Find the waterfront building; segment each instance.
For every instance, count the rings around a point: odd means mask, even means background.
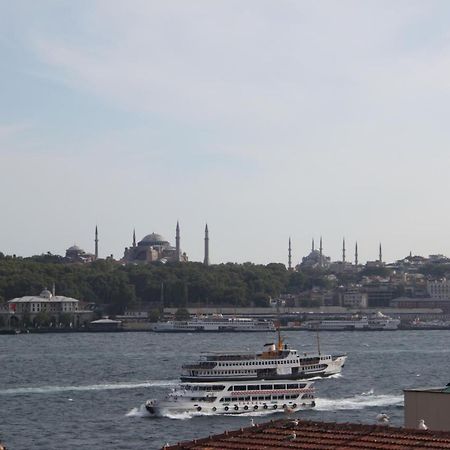
[[[10,325],[20,326],[26,322],[31,323],[35,322],[38,316],[45,314],[53,326],[57,326],[63,319],[68,317],[73,326],[77,327],[86,322],[92,320],[93,312],[89,310],[81,310],[79,306],[81,301],[70,297],[55,295],[55,291],[51,292],[46,288],[37,296],[27,296],[15,298],[7,302],[8,306],[8,318]]]
[[[427,280],[427,291],[430,297],[434,299],[441,300],[450,300],[450,280],[444,278],[437,280]]]
[[[122,321],[120,320],[115,320],[107,318],[103,318],[93,321],[91,321],[89,325],[89,329],[95,331],[117,331],[122,329]]]
[[[181,240],[179,223],[177,221],[176,232],[176,245],[172,246],[164,237],[156,233],[152,233],[144,237],[136,245],[136,236],[134,231],[133,234],[133,242],[131,247],[125,248],[123,260],[124,263],[151,263],[158,262],[162,263],[173,262],[187,262],[188,260],[186,253],[182,253],[180,244]]]
[[[350,285],[345,288],[343,295],[343,306],[353,308],[368,308],[368,296],[367,292],[364,292],[361,285]]]
[[[404,309],[402,308],[413,309],[439,309],[445,314],[450,314],[450,300],[430,298],[431,297],[398,297],[391,300],[390,307]]]

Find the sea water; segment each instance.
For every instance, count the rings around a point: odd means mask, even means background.
[[[250,425],[250,415],[256,423],[284,416],[282,412],[268,414],[262,411],[241,415],[220,416],[184,414],[158,418],[149,417],[143,403],[150,398],[161,398],[177,384],[182,364],[196,362],[200,352],[234,350],[261,351],[263,344],[276,340],[275,333],[192,333],[170,334],[141,332],[137,333],[89,333],[0,335],[0,440],[12,450],[112,449],[155,449],[184,440],[190,440]],[[315,382],[317,402],[316,409],[295,413],[301,419],[375,424],[378,413],[383,412],[390,416],[390,425],[403,426],[403,388],[443,386],[450,381],[450,331],[435,331],[349,332],[322,332],[320,336],[322,353],[348,353],[348,358],[342,374]],[[313,333],[293,331],[284,333],[286,342],[301,353],[315,351],[316,338]]]

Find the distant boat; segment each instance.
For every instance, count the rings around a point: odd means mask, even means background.
[[[221,315],[215,315],[213,316],[202,316],[182,321],[172,320],[164,322],[159,322],[153,325],[151,329],[156,332],[261,332],[274,331],[275,327],[273,322],[269,320],[260,320],[249,318],[234,317],[226,318]]]
[[[369,316],[354,316],[350,318],[326,318],[315,320],[309,320],[303,323],[300,328],[313,331],[319,330],[322,331],[370,331],[397,330],[400,324],[400,320],[388,316],[379,312]]]

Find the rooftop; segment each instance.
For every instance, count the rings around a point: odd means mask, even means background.
[[[183,443],[163,448],[181,450],[194,449],[198,450],[229,449],[243,450],[278,449],[294,449],[323,450],[331,449],[348,450],[364,449],[369,450],[397,450],[450,449],[450,432],[438,432],[373,425],[303,421],[298,421],[282,419],[268,422],[206,438]]]

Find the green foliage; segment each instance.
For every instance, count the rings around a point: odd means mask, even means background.
[[[362,277],[363,276],[377,276],[384,277],[388,276],[391,272],[388,268],[384,267],[366,267],[358,274]]]
[[[183,308],[179,308],[175,313],[175,318],[177,321],[188,320],[189,320],[190,316],[189,312],[187,309]]]
[[[44,287],[51,289],[54,282],[58,294],[97,304],[105,314],[114,315],[138,307],[146,309],[168,307],[190,307],[199,305],[224,306],[250,306],[255,303],[264,304],[269,297],[275,297],[286,291],[293,273],[289,273],[283,264],[256,265],[251,263],[239,264],[232,263],[208,266],[198,263],[171,263],[164,265],[132,265],[124,266],[112,260],[101,260],[88,264],[77,264],[62,262],[57,256],[48,254],[26,258],[14,258],[8,256],[0,260],[0,298],[7,300],[26,295],[38,295]]]
[[[159,318],[160,320],[161,315],[160,311],[157,309],[153,309],[149,311],[148,318],[149,322],[158,322]]]

